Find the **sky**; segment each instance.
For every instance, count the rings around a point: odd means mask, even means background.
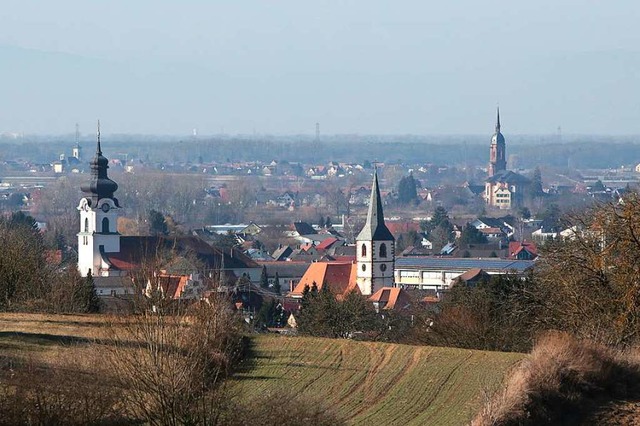
[[[531,2],[459,0],[454,1],[406,0],[311,1],[290,0],[184,1],[152,0],[3,0],[0,16],[0,132],[56,134],[73,133],[77,122],[83,132],[89,132],[99,117],[104,133],[127,133],[189,135],[195,128],[199,134],[314,134],[317,121],[323,134],[399,134],[430,135],[491,134],[494,128],[496,105],[500,104],[503,134],[554,134],[560,125],[564,134],[640,135],[640,1],[540,0]]]

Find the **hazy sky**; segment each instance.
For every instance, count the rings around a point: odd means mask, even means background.
[[[0,15],[0,132],[71,133],[77,121],[86,133],[99,117],[106,133],[152,133],[189,134],[194,127],[200,134],[235,133],[312,134],[318,121],[323,133],[400,134],[490,134],[493,129],[496,103],[500,103],[504,134],[555,133],[558,126],[566,133],[640,134],[640,1],[540,0],[527,2],[487,0],[432,1],[422,0],[393,1],[247,0],[224,1],[112,0],[3,0]]]

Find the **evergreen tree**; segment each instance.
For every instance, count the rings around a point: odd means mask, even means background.
[[[328,216],[327,215],[325,223],[325,227],[328,228],[332,227],[332,222],[330,217]]]
[[[530,186],[530,192],[532,196],[539,196],[543,194],[542,181],[541,171],[539,167],[536,167],[534,170]]]
[[[318,222],[318,226],[321,228],[325,228],[325,221],[324,216],[320,215],[319,221]]]
[[[281,286],[278,273],[277,271],[274,278],[273,290],[275,293],[280,294],[281,290]]]
[[[527,220],[531,218],[531,213],[530,209],[526,207],[522,207],[519,211],[519,215],[522,220]]]
[[[429,221],[424,221],[420,223],[422,231],[427,233],[427,234],[431,233],[434,229],[443,224],[448,228],[450,224],[447,210],[443,206],[438,206],[434,211]]]
[[[407,204],[413,202],[417,200],[417,185],[415,180],[412,174],[406,177],[402,177],[399,183],[398,188],[398,201],[402,204]]]
[[[483,244],[487,243],[487,239],[485,235],[469,223],[468,222],[462,232],[459,242],[461,246],[465,245],[474,244]]]
[[[269,303],[263,303],[261,307],[256,316],[256,325],[258,328],[267,327],[271,327],[275,325],[277,314],[277,304],[275,299],[270,299]]]
[[[167,223],[163,214],[153,209],[149,211],[148,221],[149,223],[149,232],[153,235],[164,235],[168,234],[168,228]]]
[[[88,271],[87,275],[85,279],[84,287],[84,292],[86,299],[86,311],[90,313],[96,313],[100,311],[101,307],[101,302],[97,294],[95,283],[91,271]]]
[[[260,285],[261,287],[266,289],[269,287],[268,278],[266,267],[267,266],[263,265],[260,278]]]

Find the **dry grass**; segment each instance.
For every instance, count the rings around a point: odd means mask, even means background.
[[[600,408],[615,400],[640,397],[640,360],[636,352],[624,352],[611,349],[591,342],[578,340],[565,333],[553,332],[545,335],[538,341],[531,354],[512,374],[502,390],[486,403],[482,411],[471,423],[476,426],[497,425],[592,424],[595,418],[602,416]]]
[[[253,356],[233,379],[228,382],[230,411],[235,414],[224,424],[289,425],[315,424],[319,425],[339,425],[343,421],[349,424],[466,424],[482,405],[482,389],[496,390],[508,370],[522,358],[522,354],[489,352],[312,338],[286,338],[279,336],[261,336],[254,339]],[[66,315],[0,314],[0,354],[6,356],[9,363],[40,363],[63,368],[68,366],[82,378],[95,365],[104,364],[105,345],[94,345],[94,339],[103,339],[109,317],[100,315]],[[119,318],[124,324],[132,318]],[[98,359],[93,358],[96,346]],[[0,372],[3,368],[0,355]]]

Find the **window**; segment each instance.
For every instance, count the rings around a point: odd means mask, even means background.
[[[367,249],[366,244],[362,244],[361,249],[361,255],[362,257],[366,257],[367,255]]]
[[[108,218],[103,218],[102,221],[102,233],[109,233],[109,222]]]
[[[361,268],[363,272],[366,271],[366,264],[362,264]]]
[[[387,256],[387,247],[385,243],[383,243],[380,245],[379,254],[381,258],[386,258]]]
[[[84,232],[88,232],[89,230],[89,223],[88,218],[85,218],[84,227]]]

